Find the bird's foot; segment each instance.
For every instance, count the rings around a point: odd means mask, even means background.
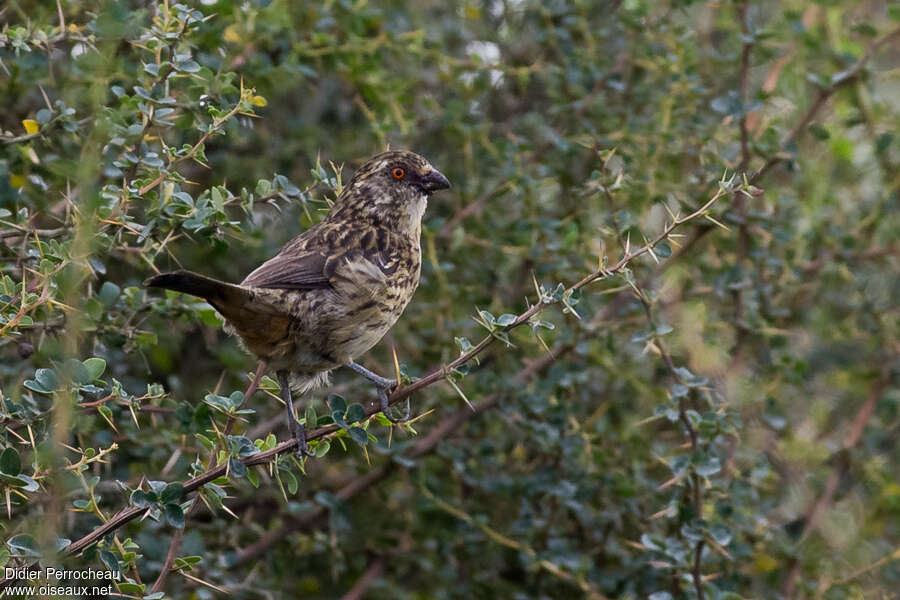
[[[293,438],[297,441],[297,445],[294,451],[298,458],[310,457],[315,456],[315,452],[310,451],[306,437],[306,427],[296,419],[293,414],[288,415],[290,428]]]
[[[389,403],[389,394],[397,388],[398,383],[396,380],[383,377],[352,361],[347,366],[367,379],[375,385],[380,405],[381,411],[387,419],[393,423],[404,423],[409,420],[411,411],[410,400],[408,397],[405,402],[404,413],[399,419],[391,415]]]
[[[390,411],[389,400],[389,393],[393,391],[397,386],[396,381],[392,380],[388,380],[393,384],[387,387],[376,386],[380,404],[381,411],[386,418],[393,423],[404,423],[410,420],[411,408],[409,397],[406,397],[403,415],[398,418],[393,417]]]
[[[305,426],[298,421],[294,412],[290,388],[290,384],[287,371],[278,371],[277,375],[281,389],[281,397],[285,404],[286,413],[288,424],[288,428],[297,444],[295,451],[296,455],[300,458],[313,456],[316,454],[310,451],[307,443]]]

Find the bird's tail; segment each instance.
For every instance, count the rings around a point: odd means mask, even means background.
[[[170,273],[165,273],[147,279],[143,284],[147,287],[155,287],[173,290],[202,298],[206,300],[221,311],[222,307],[240,303],[247,296],[247,291],[239,286],[187,271],[178,271]]]

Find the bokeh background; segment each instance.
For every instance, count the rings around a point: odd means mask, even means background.
[[[0,549],[0,565],[61,564],[123,569],[119,591],[137,598],[652,598],[890,598],[900,589],[899,373],[900,10],[890,2],[832,0],[551,2],[492,0],[465,2],[97,2],[6,0],[0,8]],[[239,460],[288,437],[273,380],[237,409],[255,365],[222,330],[213,309],[191,297],[142,290],[143,278],[179,266],[235,282],[322,216],[356,165],[388,146],[421,152],[454,183],[432,199],[424,222],[422,284],[398,325],[362,362],[379,373],[393,373],[392,347],[407,378],[423,376],[489,334],[503,338],[441,382],[415,394],[412,430],[369,420],[365,447],[343,430],[303,466],[287,454],[263,466],[242,468]],[[506,335],[498,328],[563,284],[563,289],[657,235],[675,214],[687,215],[713,197],[728,182],[711,210],[618,275],[591,284]],[[371,390],[352,374],[336,372],[333,388],[307,399],[306,419],[328,424],[337,393],[350,405],[371,400]],[[101,537],[76,556],[55,553],[134,506],[150,513]],[[215,447],[230,472],[204,488],[196,509],[178,484],[204,471]],[[228,412],[238,418],[226,439]]]

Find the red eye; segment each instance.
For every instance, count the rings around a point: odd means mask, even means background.
[[[392,170],[392,176],[396,179],[402,179],[405,175],[405,171],[403,168],[397,167]]]

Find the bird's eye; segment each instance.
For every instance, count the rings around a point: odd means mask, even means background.
[[[392,170],[392,176],[396,179],[402,179],[405,175],[405,171],[403,168],[397,167]]]

